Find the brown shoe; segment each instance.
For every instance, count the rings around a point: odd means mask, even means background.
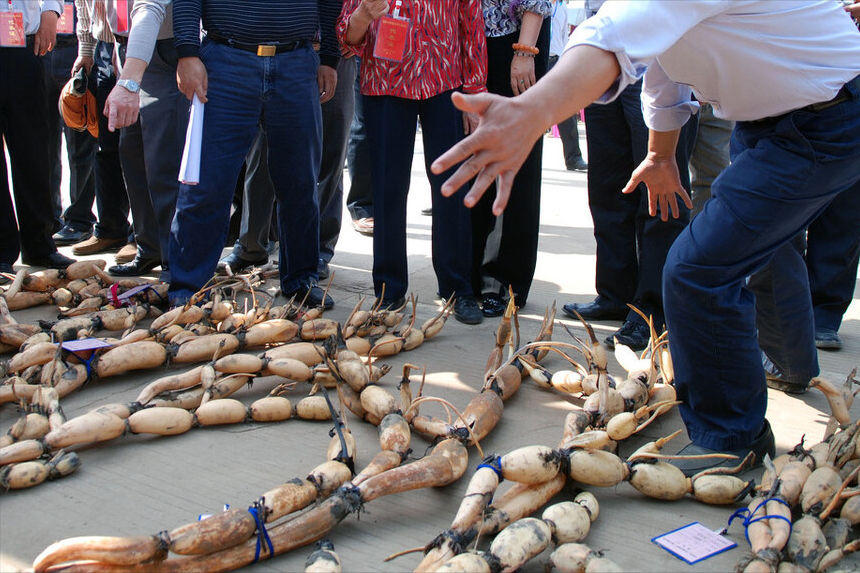
[[[134,260],[137,254],[137,247],[136,243],[132,242],[122,247],[115,256],[115,261],[117,265],[121,265],[129,263]]]
[[[72,248],[72,253],[77,256],[94,255],[117,248],[125,242],[126,238],[112,239],[105,239],[93,236],[86,240],[76,244]]]

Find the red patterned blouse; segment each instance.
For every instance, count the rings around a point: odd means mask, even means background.
[[[361,93],[365,95],[387,95],[410,99],[426,99],[452,89],[462,88],[465,93],[486,92],[487,53],[481,0],[403,0],[399,15],[410,20],[404,55],[401,63],[372,57],[380,19],[372,23],[366,32],[364,44],[347,45],[344,40],[350,15],[357,9],[361,0],[345,0],[337,26],[337,34],[341,44],[361,58]],[[391,0],[392,11],[395,2]]]

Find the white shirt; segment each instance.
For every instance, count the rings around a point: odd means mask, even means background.
[[[53,11],[60,15],[63,13],[63,4],[62,0],[41,0],[37,2],[30,0],[12,0],[10,5],[9,0],[0,1],[0,11],[18,12],[22,12],[23,26],[25,35],[34,35],[38,30],[41,23],[41,13],[48,11]]]
[[[568,13],[564,2],[560,0],[552,5],[552,20],[551,22],[550,55],[560,56],[563,52],[568,40],[570,29],[568,18]]]
[[[840,4],[832,0],[703,0],[687,1],[659,0],[609,0],[597,13],[575,29],[566,49],[579,44],[592,45],[616,54],[621,68],[619,80],[599,101],[611,101],[626,87],[644,75],[642,98],[646,125],[657,131],[670,131],[681,127],[698,105],[689,101],[692,92],[698,100],[712,103],[716,117],[739,121],[746,121],[779,115],[807,105],[832,99],[844,84],[860,74],[860,33]]]

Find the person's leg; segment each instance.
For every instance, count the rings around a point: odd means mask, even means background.
[[[408,268],[406,246],[406,213],[407,195],[410,184],[410,173],[414,152],[415,128],[418,112],[418,102],[389,96],[369,96],[362,98],[368,144],[374,151],[371,157],[371,169],[373,186],[374,223],[373,248],[373,280],[376,297],[384,297],[385,302],[394,301],[406,295],[408,288]],[[459,245],[459,249],[465,249],[467,245]]]
[[[775,122],[738,124],[733,137],[733,162],[714,183],[712,198],[670,249],[664,272],[664,301],[681,412],[692,442],[709,449],[730,450],[749,447],[762,431],[767,400],[764,371],[756,334],[754,296],[744,286],[745,278],[760,270],[774,255],[825,209],[834,196],[858,179],[857,165],[860,160],[860,102],[851,100],[816,113],[796,111]],[[793,299],[794,311],[812,305],[809,295]],[[807,280],[801,272],[785,278],[794,282]],[[810,346],[813,325],[805,325]]]
[[[151,231],[155,244],[159,246],[158,260],[167,261],[170,229],[175,212],[179,186],[178,178],[189,116],[189,101],[179,90],[176,83],[176,72],[177,58],[172,38],[157,42],[141,86],[140,126],[145,163],[147,190],[146,198],[150,203],[150,215],[157,226]]]
[[[281,288],[284,293],[305,289],[318,282],[317,269],[319,257],[319,210],[316,194],[322,145],[322,122],[317,81],[318,57],[311,47],[307,46],[272,58],[263,58],[268,78],[270,73],[273,80],[264,82],[263,122],[266,132],[269,151],[269,170],[275,190],[279,228],[279,264]]]
[[[860,181],[838,195],[818,218],[809,225],[807,237],[806,265],[809,279],[816,330],[816,342],[820,348],[837,349],[842,345],[837,333],[841,325],[842,318],[852,300],[857,280],[858,266],[860,259]]]
[[[710,198],[712,185],[715,179],[730,164],[730,140],[734,122],[716,117],[713,112],[713,107],[707,103],[702,103],[698,115],[698,128],[695,144],[690,155],[689,166],[691,181],[693,208],[691,216],[698,214],[706,201]]]
[[[4,137],[6,129],[4,120],[0,116],[0,173],[2,181],[2,189],[0,189],[0,264],[12,266],[20,254],[20,238],[11,193],[8,182],[6,155],[6,149]],[[5,99],[5,89],[0,86],[0,105]],[[0,70],[4,67],[3,55],[0,53]],[[0,76],[1,80],[9,76]]]
[[[350,186],[346,200],[348,209],[353,220],[374,217],[372,180],[371,182],[371,156],[370,147],[367,137],[363,108],[363,97],[360,92],[360,59],[356,56],[354,60],[356,69],[354,85],[354,113],[350,130],[347,154],[347,161],[350,180]]]
[[[129,197],[126,191],[126,185],[120,160],[120,132],[125,130],[109,131],[107,118],[103,114],[105,102],[116,81],[112,63],[114,44],[98,42],[94,59],[93,74],[96,80],[90,82],[95,88],[99,121],[99,149],[96,155],[96,167],[95,198],[98,211],[98,218],[94,232],[95,236],[104,239],[124,239],[128,236],[129,228],[128,218],[129,210]]]
[[[62,227],[62,199],[61,194],[62,172],[62,136],[64,123],[60,115],[57,103],[65,81],[58,83],[56,78],[55,67],[60,65],[56,59],[65,48],[56,46],[50,52],[40,57],[43,66],[46,95],[46,108],[49,136],[48,140],[50,173],[50,187],[54,220],[53,231],[58,232]],[[71,66],[66,71],[66,80]]]
[[[268,157],[269,152],[265,130],[260,126],[245,161],[246,167],[242,199],[241,220],[239,236],[234,245],[232,254],[244,261],[257,262],[268,260],[268,253],[270,237],[270,230],[275,201],[275,191],[270,175]]]
[[[323,141],[319,180],[317,191],[320,215],[319,257],[327,263],[332,259],[340,232],[343,209],[343,174],[350,126],[354,113],[354,84],[355,64],[349,59],[341,58],[337,68],[338,81],[333,98],[322,105]]]
[[[577,121],[579,113],[578,112],[569,118],[557,124],[558,132],[561,139],[566,168],[569,170],[583,170],[587,169],[587,164],[583,161],[579,140],[579,135]],[[558,61],[559,56],[550,56],[548,62],[548,70],[551,70]]]
[[[200,178],[198,185],[181,185],[177,199],[176,214],[172,223],[169,247],[169,264],[171,276],[169,295],[173,303],[185,302],[213,276],[227,233],[230,206],[235,186],[242,164],[257,131],[261,114],[263,94],[260,87],[263,83],[263,59],[253,54],[203,39],[199,54],[207,70],[209,82],[208,98],[203,123]]]
[[[432,208],[432,260],[437,279],[439,296],[446,299],[453,294],[457,297],[473,297],[471,278],[471,240],[472,226],[470,213],[463,203],[463,198],[468,189],[466,185],[450,197],[442,197],[441,185],[453,172],[456,166],[441,174],[434,174],[429,170],[432,162],[463,138],[462,113],[452,105],[449,91],[420,102],[420,116],[424,148],[425,165],[431,190]]]

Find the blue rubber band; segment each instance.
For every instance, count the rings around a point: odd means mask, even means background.
[[[476,469],[487,468],[492,469],[497,475],[500,481],[504,479],[502,471],[500,464],[500,458],[497,454],[493,460],[483,463],[479,464]]]
[[[257,528],[257,540],[255,554],[253,562],[254,563],[258,562],[260,557],[263,539],[266,542],[270,556],[274,555],[274,549],[273,544],[267,531],[263,520],[260,514],[258,507],[256,505],[248,509],[249,513],[254,517]]]
[[[782,504],[790,509],[791,507],[786,501],[775,496],[774,498],[766,499],[759,503],[752,512],[747,508],[742,508],[735,511],[730,517],[728,521],[729,527],[736,518],[742,518],[742,524],[745,530],[745,535],[747,542],[751,545],[750,539],[748,533],[748,527],[752,524],[763,520],[776,518],[786,521],[789,525],[789,536],[793,527],[792,521],[784,516],[780,515],[768,515],[752,518],[755,513],[769,502],[774,501]]]

